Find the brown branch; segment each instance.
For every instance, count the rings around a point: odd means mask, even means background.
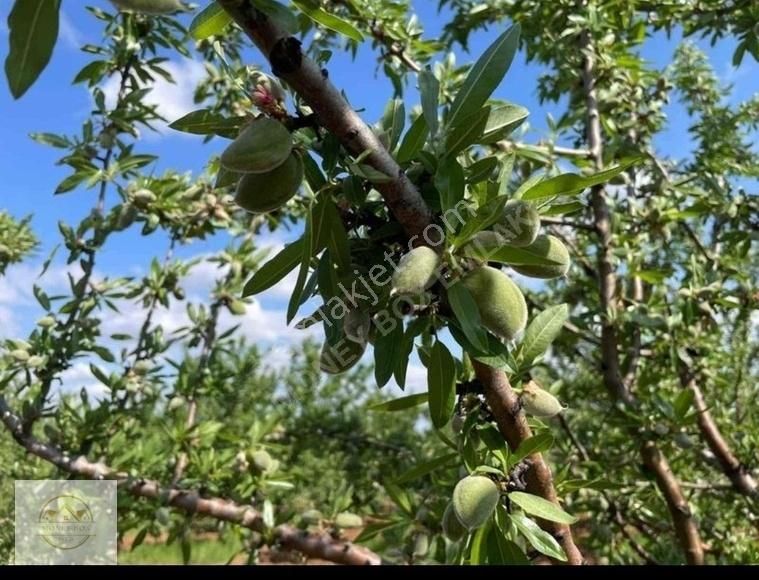
[[[284,80],[316,114],[321,125],[334,134],[346,150],[355,155],[369,152],[364,162],[393,179],[387,182],[374,185],[383,196],[387,205],[413,243],[421,244],[419,237],[433,222],[433,216],[419,192],[375,135],[350,106],[342,95],[318,66],[301,51],[297,39],[289,37],[252,6],[233,0],[220,0],[220,3],[268,59],[275,74]],[[522,414],[510,414],[503,396],[516,398],[504,373],[478,364],[479,375],[501,431],[514,449],[531,434]],[[540,455],[535,455],[533,467],[528,478],[534,492],[550,501],[557,502],[550,471]],[[573,541],[570,527],[544,522],[545,526],[555,528],[571,564],[582,564],[583,558]]]
[[[722,471],[731,482],[734,489],[740,493],[750,496],[757,496],[757,483],[745,465],[741,463],[732,451],[730,446],[723,436],[719,428],[706,405],[702,392],[696,381],[695,376],[682,363],[679,373],[680,382],[683,389],[690,390],[694,398],[693,404],[697,414],[697,422],[700,433],[717,460]]]
[[[66,473],[90,479],[103,480],[116,480],[118,485],[134,496],[157,500],[193,515],[197,514],[233,523],[259,532],[266,531],[262,515],[250,506],[244,506],[222,498],[213,497],[209,498],[202,497],[195,491],[162,486],[155,481],[132,477],[125,473],[117,472],[102,462],[93,463],[84,456],[71,457],[50,444],[45,443],[24,432],[21,419],[11,411],[4,398],[0,395],[0,419],[16,441],[30,453],[54,465]],[[308,556],[348,565],[378,565],[382,563],[380,557],[366,548],[335,539],[326,533],[309,533],[285,524],[273,528],[273,538],[285,548],[296,550]]]
[[[606,191],[602,185],[591,188],[591,201],[595,227],[599,240],[597,260],[601,314],[601,348],[604,383],[612,396],[628,405],[633,405],[633,400],[629,391],[623,383],[620,367],[617,331],[614,322],[616,307],[616,293],[617,281],[614,262],[611,212],[607,200]],[[603,149],[600,118],[596,89],[595,64],[591,49],[590,33],[583,31],[581,38],[581,49],[583,53],[582,77],[587,111],[587,141],[595,167],[599,171],[603,169]]]
[[[485,397],[500,431],[512,450],[516,450],[523,441],[531,437],[532,433],[528,424],[517,395],[513,390],[505,373],[473,360],[474,369],[478,379],[486,386]],[[532,465],[527,474],[527,490],[534,495],[538,495],[559,506],[559,502],[553,485],[552,472],[540,454],[533,454],[528,458]],[[555,537],[564,550],[570,565],[581,565],[584,559],[574,542],[570,527],[564,524],[541,520],[541,526]]]
[[[333,134],[352,155],[357,156],[369,152],[363,162],[392,178],[387,182],[374,184],[375,188],[381,193],[392,213],[411,240],[423,245],[420,237],[425,228],[432,223],[432,214],[418,191],[369,127],[348,103],[341,92],[329,81],[328,77],[315,62],[302,53],[299,41],[283,32],[270,20],[249,3],[236,0],[219,0],[221,4],[268,59],[275,74],[286,82],[316,114],[320,124]]]
[[[642,348],[641,335],[641,329],[639,324],[635,324],[632,329],[632,334],[630,352],[627,362],[627,366],[623,381],[625,387],[628,391],[632,391],[632,387],[636,379],[638,367],[640,361]],[[644,281],[638,276],[633,276],[631,282],[632,288],[631,295],[631,299],[635,307],[641,304],[644,299]]]
[[[612,398],[628,406],[635,406],[637,402],[622,378],[619,355],[619,342],[615,324],[617,275],[615,268],[611,212],[604,187],[597,186],[591,189],[591,198],[594,220],[599,240],[598,257],[599,300],[602,311],[601,354],[604,385]],[[650,467],[655,474],[658,487],[665,496],[677,537],[688,562],[694,564],[704,564],[703,550],[697,525],[689,510],[688,504],[667,461],[654,442],[646,441],[641,447],[641,453],[644,463]],[[603,170],[603,146],[599,107],[596,90],[595,60],[590,32],[584,29],[580,36],[580,49],[582,53],[582,69],[581,74],[587,115],[586,138],[596,169]]]
[[[684,550],[687,563],[693,565],[704,565],[704,552],[697,526],[677,479],[672,472],[666,459],[652,441],[646,441],[641,448],[641,454],[645,465],[655,474],[657,485],[664,496],[674,525],[675,531]]]

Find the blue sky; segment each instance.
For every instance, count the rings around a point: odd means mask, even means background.
[[[69,170],[54,165],[61,151],[34,143],[27,135],[31,132],[76,133],[90,110],[90,95],[81,85],[71,86],[71,80],[90,57],[78,49],[83,42],[98,43],[101,37],[100,23],[83,9],[86,4],[112,9],[106,0],[85,2],[64,2],[60,36],[51,64],[33,88],[19,101],[13,101],[3,81],[0,91],[0,177],[0,207],[19,217],[33,213],[33,227],[43,243],[38,255],[26,265],[12,269],[6,279],[0,279],[0,336],[26,330],[40,313],[28,293],[39,264],[58,241],[58,220],[72,222],[81,218],[93,205],[94,191],[78,190],[62,196],[52,196],[56,186]],[[346,92],[355,108],[364,109],[364,118],[374,122],[380,115],[391,92],[390,84],[377,69],[376,56],[366,44],[353,62],[349,54],[334,53],[329,77]],[[199,173],[209,156],[220,151],[222,143],[217,140],[203,146],[201,139],[165,131],[158,135],[147,135],[137,149],[160,155],[157,172],[167,168]],[[523,54],[518,56],[496,96],[526,106],[531,112],[530,129],[523,140],[536,141],[545,134],[545,115],[560,108],[538,104],[535,90],[541,69],[534,64],[526,65]],[[164,254],[166,242],[155,236],[144,240],[136,233],[113,237],[100,258],[98,272],[102,276],[144,272],[152,256]],[[298,335],[286,328],[282,310],[287,298],[285,288],[267,293],[251,310],[249,325],[272,332],[251,332],[251,339],[286,345]],[[156,98],[170,121],[198,107],[192,104],[192,83],[202,75],[202,64],[173,55],[170,68],[181,81],[176,87],[161,85]],[[739,70],[730,65],[735,43],[729,38],[710,48],[707,42],[698,42],[708,53],[720,78],[734,84],[734,99],[743,100],[756,91],[757,65],[748,54]],[[669,128],[657,141],[657,148],[679,159],[688,153],[687,118],[682,107],[675,102],[668,107]],[[657,67],[665,67],[680,39],[678,34],[668,40],[663,34],[648,40],[641,53]],[[436,11],[437,2],[419,0],[415,3],[428,37],[437,35],[446,21]],[[471,61],[503,30],[494,28],[473,34],[470,44],[471,54],[457,53],[457,62]],[[5,1],[0,5],[0,58],[4,60],[7,53],[7,17],[11,2]],[[207,252],[224,244],[224,238],[180,249],[179,255],[187,256]],[[211,268],[203,267],[189,285],[200,294],[206,289],[214,273]],[[46,283],[54,286],[65,280],[62,270],[52,272]],[[277,235],[263,242],[276,245],[293,234]],[[251,49],[248,56],[251,63],[262,64],[262,57]],[[415,92],[408,91],[408,106],[416,104]]]

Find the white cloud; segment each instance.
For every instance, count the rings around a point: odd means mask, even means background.
[[[60,37],[66,44],[69,48],[78,49],[84,44],[81,32],[76,27],[67,15],[65,11],[61,8],[60,12],[59,25],[59,31]]]
[[[171,83],[156,75],[151,92],[143,99],[146,104],[157,105],[157,112],[168,121],[164,123],[156,123],[155,126],[159,134],[181,135],[181,133],[168,129],[168,124],[199,107],[193,101],[193,97],[195,86],[206,74],[204,66],[201,62],[189,59],[183,59],[179,61],[170,61],[160,65],[171,74],[175,83]],[[119,88],[119,79],[115,76],[108,79],[102,88],[106,97],[106,102],[109,107],[114,107]],[[152,134],[147,132],[146,137]]]

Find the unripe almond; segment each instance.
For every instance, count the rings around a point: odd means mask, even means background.
[[[488,477],[476,475],[470,475],[459,481],[454,489],[453,498],[453,506],[455,514],[462,526],[469,530],[475,529],[483,525],[494,512],[499,502],[500,493],[496,484]]]
[[[507,246],[522,247],[528,246],[536,240],[540,229],[540,219],[539,214],[535,206],[528,202],[520,200],[510,200],[505,207],[500,222],[492,229],[501,236]]]
[[[543,418],[550,418],[560,413],[564,408],[556,397],[539,387],[534,381],[530,381],[524,388],[521,397],[521,401],[525,412],[536,417]]]
[[[265,213],[279,208],[292,198],[297,192],[303,180],[304,172],[303,162],[299,156],[293,154],[283,163],[269,172],[263,173],[247,173],[240,180],[237,187],[235,201],[242,208],[253,213]]]
[[[113,4],[120,9],[149,14],[165,14],[184,9],[179,0],[111,0]]]
[[[515,283],[503,272],[489,266],[483,266],[472,271],[463,278],[462,282],[472,295],[477,305],[483,325],[492,332],[503,339],[511,340],[525,328],[527,320],[527,307],[523,294]]]
[[[475,258],[481,261],[488,261],[493,254],[502,247],[506,245],[504,238],[499,234],[494,231],[479,231],[463,249],[465,255],[471,257]]]
[[[442,523],[442,529],[444,534],[449,540],[454,542],[458,541],[467,534],[467,530],[458,519],[454,510],[453,503],[449,503],[444,513]]]
[[[46,316],[37,321],[37,325],[43,328],[48,328],[53,327],[56,323],[56,321],[54,317],[50,316]]]
[[[45,361],[45,357],[37,355],[34,355],[29,358],[26,364],[29,368],[38,368],[44,365]]]
[[[527,249],[532,253],[551,260],[558,263],[554,265],[512,265],[512,268],[517,272],[525,276],[542,279],[548,279],[557,278],[563,276],[568,272],[571,261],[569,253],[564,244],[556,237],[549,235],[540,235]]]
[[[231,314],[239,316],[246,314],[246,304],[242,300],[234,299],[229,302],[227,306]]]
[[[413,537],[412,555],[417,558],[422,558],[428,553],[429,549],[429,535],[423,532],[419,532]]]
[[[262,118],[254,121],[248,126],[241,133],[221,155],[221,163],[227,170],[243,173],[262,173],[269,172],[283,164],[290,156],[293,144],[291,135],[282,123],[270,118]]]
[[[392,294],[420,294],[434,283],[440,262],[440,257],[432,248],[421,246],[410,251],[402,257],[392,277]]]
[[[133,193],[131,197],[134,204],[140,207],[144,207],[156,201],[156,195],[151,191],[147,189],[139,189]]]
[[[361,343],[346,339],[341,339],[336,344],[332,345],[325,343],[322,349],[320,357],[320,369],[324,372],[330,374],[340,374],[348,370],[357,364],[363,355],[366,348],[366,342]]]
[[[266,472],[272,469],[273,460],[274,461],[270,455],[266,450],[258,450],[252,453],[251,458],[253,465],[258,471],[262,472]]]
[[[11,357],[12,357],[18,362],[22,363],[26,362],[31,358],[29,352],[25,350],[18,349],[10,352]]]
[[[344,529],[347,528],[357,528],[363,526],[363,519],[359,515],[349,512],[342,512],[337,515],[335,519],[335,523],[336,527]]]
[[[371,319],[369,313],[361,310],[353,309],[348,312],[345,317],[343,326],[344,334],[348,340],[359,343],[366,343],[368,339],[369,333],[371,326]]]
[[[314,509],[309,509],[301,514],[301,520],[307,525],[317,525],[322,521],[323,517],[322,513],[318,510]]]

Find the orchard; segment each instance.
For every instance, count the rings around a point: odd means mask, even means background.
[[[236,563],[526,565],[746,564],[759,562],[758,265],[759,200],[757,193],[759,6],[751,1],[441,0],[205,0],[199,5],[177,0],[16,0],[7,8],[4,115],[57,156],[49,168],[37,162],[33,172],[49,186],[18,199],[9,186],[0,195],[0,562],[14,563],[14,480],[115,480],[119,563]],[[64,42],[87,59],[70,81],[88,95],[85,113],[58,105],[52,80]],[[43,89],[48,103],[73,131],[49,131],[19,109]],[[169,119],[158,97],[171,85],[192,108]],[[7,171],[28,161],[4,138]],[[191,79],[176,75],[180,58],[197,64]],[[275,320],[261,304],[284,295]],[[287,330],[286,349],[268,339],[280,327]],[[373,118],[354,93],[380,106]],[[88,39],[73,29],[72,21],[87,22]],[[533,109],[507,99],[527,94]],[[58,231],[35,227],[51,216]],[[728,64],[710,61],[728,50]],[[204,162],[183,164],[182,154]]]

